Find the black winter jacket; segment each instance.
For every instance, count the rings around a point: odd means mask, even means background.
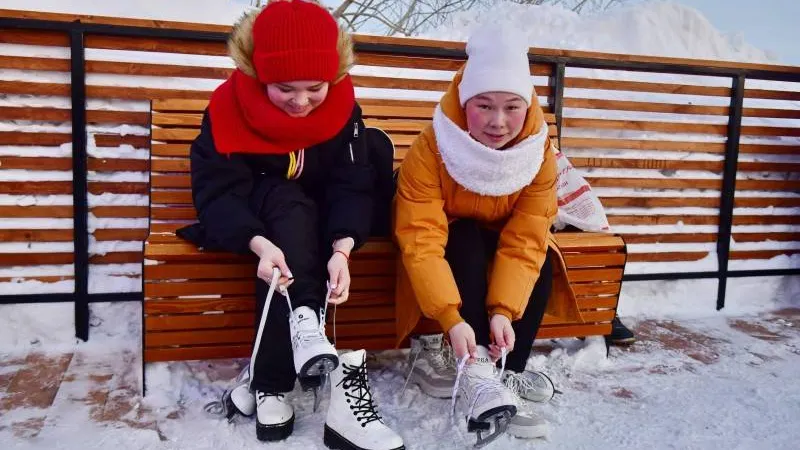
[[[198,213],[199,223],[178,231],[179,235],[201,247],[244,254],[249,252],[249,242],[256,235],[266,236],[264,226],[258,217],[266,195],[266,190],[258,188],[264,178],[279,177],[286,179],[290,160],[289,155],[272,155],[237,153],[228,156],[217,152],[213,140],[209,113],[205,111],[200,134],[192,144],[190,153],[192,194],[195,207]],[[360,106],[356,104],[350,119],[339,133],[330,140],[305,149],[303,170],[299,178],[293,181],[299,183],[308,194],[317,201],[324,223],[321,224],[324,242],[332,243],[337,238],[351,237],[355,240],[356,248],[360,247],[369,235],[372,217],[375,171],[369,160]]]

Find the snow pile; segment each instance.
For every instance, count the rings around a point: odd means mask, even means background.
[[[486,10],[465,11],[454,15],[450,23],[424,33],[425,38],[465,41],[477,25],[490,23],[517,28],[527,35],[530,45],[536,47],[676,57],[755,62],[776,63],[776,57],[747,43],[739,36],[726,35],[718,30],[696,9],[674,2],[645,2],[610,10],[602,14],[592,15],[581,15],[559,6],[545,5],[523,5],[507,2],[498,2]]]

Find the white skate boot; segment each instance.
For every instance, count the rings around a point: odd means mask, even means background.
[[[296,372],[299,378],[314,377],[328,374],[336,368],[339,364],[337,353],[334,347],[328,340],[324,332],[324,324],[321,326],[316,314],[310,307],[302,306],[295,309],[290,315],[290,331]]]
[[[362,350],[341,354],[341,365],[331,373],[331,389],[330,402],[324,430],[324,443],[328,448],[340,450],[401,450],[405,448],[401,437],[385,424],[376,409],[369,386],[365,360],[366,352]]]
[[[549,401],[553,398],[555,394],[560,392],[556,390],[552,381],[544,372],[526,370],[521,372],[506,371],[503,376],[503,382],[510,390],[523,399],[539,403],[544,403]]]
[[[266,392],[256,391],[257,411],[256,429],[257,439],[260,441],[277,441],[285,439],[290,436],[293,430],[294,418],[294,412],[292,407],[286,400],[284,394],[264,393]]]
[[[502,372],[497,369],[490,359],[488,349],[482,346],[477,346],[477,356],[472,363],[467,363],[465,358],[459,364],[456,383],[454,387],[453,410],[459,405],[461,410],[466,417],[468,432],[477,432],[477,441],[474,447],[483,447],[491,442],[507,430],[510,422],[517,412],[515,395],[504,385],[500,379]]]
[[[456,378],[456,369],[449,354],[443,345],[443,333],[415,336],[411,338],[411,347],[409,355],[409,368],[407,374],[406,383],[416,383],[424,393],[435,398],[451,398],[453,390],[453,385]]]
[[[255,413],[256,407],[256,402],[255,395],[250,391],[249,386],[250,377],[249,374],[249,367],[245,367],[236,378],[234,382],[234,386],[224,391],[220,400],[208,403],[205,407],[205,411],[209,414],[216,417],[224,417],[230,422],[234,420],[237,414],[247,417],[251,417]]]

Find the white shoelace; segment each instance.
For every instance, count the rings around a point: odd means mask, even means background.
[[[518,396],[522,397],[522,393],[527,390],[538,390],[539,388],[534,382],[534,381],[522,374],[512,372],[507,374],[503,380],[506,386]]]
[[[475,385],[475,390],[467,410],[471,413],[477,403],[477,399],[484,393],[499,392],[505,388],[502,382],[502,376],[505,370],[506,359],[507,355],[507,350],[504,346],[501,350],[501,369],[496,377],[482,378],[473,382]],[[454,384],[452,396],[451,411],[451,415],[455,416],[456,402],[459,385],[462,376],[465,371],[466,365],[470,355],[466,353],[458,362],[456,379]],[[471,375],[467,374],[467,377],[474,379]]]
[[[326,296],[323,309],[320,313],[319,322],[319,327],[315,330],[303,330],[299,328],[299,324],[293,313],[289,313],[289,320],[294,324],[295,334],[294,339],[298,340],[298,343],[311,344],[326,341],[325,332],[328,303],[332,291],[328,283]],[[280,285],[279,290],[286,300],[290,311],[293,311],[292,305],[287,287]],[[336,329],[335,325],[336,307],[334,304],[334,313],[333,317],[334,331],[334,343],[336,340]]]

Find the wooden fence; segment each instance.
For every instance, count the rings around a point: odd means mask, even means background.
[[[560,130],[561,147],[597,191],[615,230],[624,235],[630,256],[625,280],[712,278],[721,280],[717,307],[724,305],[725,280],[731,276],[800,274],[795,255],[800,249],[800,67],[661,58],[532,48],[531,70],[542,105]],[[88,301],[140,300],[142,248],[151,215],[148,196],[151,119],[149,101],[170,98],[205,99],[232,71],[225,44],[228,27],[194,24],[0,10],[0,261],[0,302],[75,301],[78,336],[87,337]],[[464,43],[356,35],[357,63],[353,76],[359,99],[371,116],[392,115],[380,98],[404,98],[404,107],[417,109],[419,118],[389,130],[401,156],[431,116],[435,103],[464,59]],[[158,152],[176,150],[163,143]],[[764,270],[749,270],[755,260]]]

